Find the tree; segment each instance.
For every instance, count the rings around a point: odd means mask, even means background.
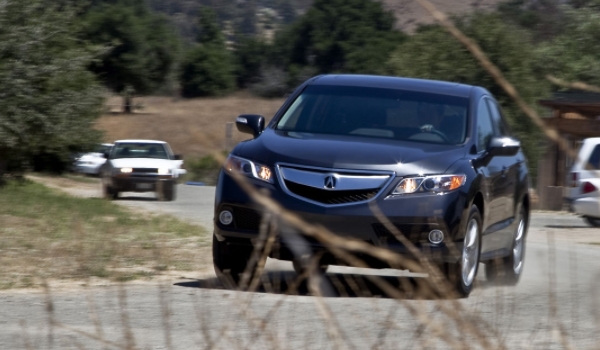
[[[200,21],[198,41],[194,46],[187,54],[182,65],[180,80],[183,97],[190,97],[211,96],[220,95],[232,89],[234,85],[233,64],[231,55],[226,46],[225,41],[217,23],[216,16],[213,10],[207,7],[203,7],[200,13]]]
[[[524,115],[512,100],[471,55],[466,48],[442,28],[435,25],[420,28],[415,35],[397,48],[389,62],[389,73],[400,76],[450,81],[486,87],[498,99],[514,132],[522,141],[526,155],[532,161],[537,159],[540,133],[536,126]],[[539,58],[531,42],[532,40],[528,32],[509,25],[497,14],[475,13],[471,18],[457,22],[458,27],[467,35],[478,43],[494,64],[496,64],[506,77],[518,90],[527,103],[533,106],[537,105],[537,100],[549,93],[549,86],[537,64]],[[531,162],[530,167],[535,172],[536,162]]]
[[[243,89],[256,82],[260,75],[263,63],[267,60],[268,54],[268,44],[259,39],[249,36],[238,36],[235,46],[236,69],[235,73],[237,80],[237,86]]]
[[[139,94],[149,94],[163,84],[177,56],[178,47],[176,39],[165,19],[161,16],[150,12],[141,0],[114,0],[100,2],[89,10],[82,21],[83,37],[93,44],[107,46],[105,52],[98,61],[91,65],[91,70],[97,74],[107,87],[117,93],[125,93],[124,100],[124,112],[131,112],[131,94],[127,91],[133,91]]]
[[[539,49],[540,63],[540,69],[544,69],[547,73],[552,74],[568,81],[580,81],[600,86],[600,47],[597,42],[600,37],[600,6],[590,3],[590,5],[576,9],[567,9],[566,14],[568,19],[564,31],[553,40],[542,44]]]
[[[319,73],[341,72],[352,73],[382,73],[386,62],[395,48],[403,39],[404,35],[394,29],[395,17],[391,12],[385,11],[381,3],[371,0],[315,0],[308,12],[286,31],[280,34],[276,40],[276,44],[286,48],[285,56],[287,63],[302,66],[311,65],[317,68]]]
[[[59,11],[54,5],[42,0],[4,0],[0,6],[0,87],[0,169],[0,174],[4,171],[19,172],[25,169],[61,171],[69,165],[71,152],[89,149],[100,140],[100,132],[94,131],[92,122],[100,115],[103,104],[103,90],[87,68],[94,58],[94,53],[76,38],[74,31],[75,12],[62,5]]]

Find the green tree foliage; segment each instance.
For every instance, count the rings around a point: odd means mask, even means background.
[[[194,46],[187,54],[182,65],[180,80],[183,97],[196,97],[221,95],[232,89],[235,83],[233,61],[230,53],[226,47],[222,32],[219,29],[214,11],[208,7],[204,7],[200,13],[200,20],[198,41]]]
[[[566,9],[567,23],[563,31],[553,40],[542,44],[539,49],[540,65],[547,73],[555,75],[568,81],[581,81],[592,84],[600,85],[600,6],[590,2],[588,6],[584,6],[579,9]]]
[[[531,161],[537,159],[540,136],[538,129],[520,110],[464,47],[442,28],[438,26],[429,26],[422,28],[395,51],[389,63],[390,73],[401,76],[452,81],[485,87],[497,97],[513,130],[523,143],[526,154]],[[528,103],[535,106],[538,99],[549,93],[549,87],[541,72],[537,68],[537,56],[529,34],[525,31],[509,25],[498,14],[489,14],[477,13],[467,20],[457,23],[460,29],[477,42],[490,58],[500,69]],[[529,166],[535,168],[535,161]]]
[[[41,0],[5,0],[0,3],[0,87],[0,173],[7,171],[19,172],[29,167],[39,170],[61,171],[69,164],[71,152],[80,151],[91,147],[100,140],[99,133],[92,130],[92,123],[100,114],[103,102],[101,86],[97,83],[94,76],[87,68],[93,59],[93,55],[77,39],[73,30],[74,12],[61,5],[60,11],[53,5]]]
[[[149,11],[141,0],[109,0],[99,1],[97,5],[91,7],[82,20],[82,36],[92,44],[108,46],[98,61],[91,65],[91,70],[97,74],[107,87],[118,93],[124,93],[131,89],[137,94],[148,94],[157,89],[165,80],[177,56],[178,47],[176,39],[164,18]],[[126,113],[130,111],[131,101],[129,100],[130,94],[126,92],[124,104]]]
[[[237,38],[235,49],[236,69],[235,73],[238,87],[243,89],[249,87],[251,84],[256,83],[261,73],[261,69],[268,56],[269,46],[263,41],[255,37],[243,35]]]
[[[382,69],[390,54],[402,40],[404,36],[394,29],[395,17],[391,12],[385,11],[381,3],[373,0],[315,0],[311,8],[292,26],[286,31],[280,34],[276,41],[276,46],[280,46],[284,51],[285,61],[289,64],[301,66],[310,65],[316,67],[319,73],[341,72],[352,73],[383,73]]]

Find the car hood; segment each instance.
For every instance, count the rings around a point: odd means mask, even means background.
[[[83,161],[93,161],[97,162],[102,161],[103,163],[106,159],[99,153],[87,153],[78,158],[78,160]]]
[[[454,163],[465,156],[466,152],[464,146],[454,146],[417,142],[410,142],[355,136],[344,136],[277,131],[267,128],[258,138],[244,142],[235,152],[237,155],[273,166],[277,163],[286,163],[316,167],[346,169],[392,171],[399,176],[444,173]]]
[[[152,158],[120,158],[118,159],[111,159],[111,163],[113,167],[120,168],[126,167],[137,168],[164,168],[173,169],[181,167],[182,161],[180,160],[154,159]]]

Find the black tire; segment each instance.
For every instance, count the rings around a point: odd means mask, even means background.
[[[584,216],[583,218],[585,222],[589,224],[590,226],[595,227],[600,227],[600,218],[595,218],[587,216]]]
[[[522,206],[518,211],[518,216],[516,222],[512,248],[510,256],[496,259],[486,262],[485,267],[486,279],[497,284],[511,286],[517,285],[523,272],[525,257],[527,218],[525,214],[525,210]]]
[[[176,187],[174,183],[172,182],[165,182],[161,183],[158,190],[159,190],[159,199],[163,201],[171,201],[175,200],[176,196]]]
[[[102,185],[103,193],[103,197],[106,199],[114,200],[118,199],[119,195],[119,192],[114,190],[111,186],[104,184]]]
[[[241,279],[242,275],[245,270],[254,248],[250,245],[236,245],[230,244],[226,241],[219,241],[215,235],[213,235],[212,249],[213,253],[213,263],[216,275],[225,286],[231,288],[236,288]]]
[[[293,260],[292,263],[293,263],[293,267],[295,271],[298,275],[302,275],[305,271],[305,266],[301,261],[297,260]],[[325,264],[320,264],[317,271],[318,274],[324,274],[326,273],[329,266]]]
[[[482,221],[480,213],[477,207],[473,205],[471,208],[464,228],[465,232],[465,237],[463,241],[463,246],[458,263],[443,264],[442,271],[446,276],[452,287],[459,297],[466,297],[472,292],[478,270],[481,248],[481,235]],[[467,264],[469,273],[463,273],[465,263]],[[472,258],[465,260],[466,256],[472,256]]]

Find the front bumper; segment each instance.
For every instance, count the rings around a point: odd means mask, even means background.
[[[373,212],[370,205],[375,205],[405,238],[430,257],[452,263],[457,260],[456,248],[461,249],[463,236],[460,224],[467,205],[467,197],[465,193],[457,191],[442,195],[428,194],[417,194],[386,199],[385,192],[368,203],[351,204],[333,207],[325,207],[310,203],[287,194],[276,184],[266,184],[250,179],[256,186],[268,189],[273,199],[309,223],[323,226],[338,235],[366,242],[375,246],[385,247],[401,254],[409,254],[408,249],[395,237],[394,233],[387,229]],[[262,215],[260,210],[239,187],[230,176],[222,172],[220,176],[216,194],[214,233],[219,240],[229,240],[238,244],[248,243],[258,236]],[[429,232],[436,229],[444,233],[445,241],[440,244],[433,244],[428,241]],[[234,220],[230,225],[223,225],[218,219],[219,213],[224,210],[232,211]],[[305,239],[313,251],[325,249],[322,245],[313,240]],[[292,244],[290,239],[286,239],[285,234],[280,234],[280,241],[284,246]]]
[[[153,176],[149,175],[147,176],[129,176],[113,177],[111,180],[111,186],[115,191],[124,192],[147,192],[154,191],[152,192],[160,191],[165,186],[172,186],[176,180],[171,177],[162,177],[157,175]]]

